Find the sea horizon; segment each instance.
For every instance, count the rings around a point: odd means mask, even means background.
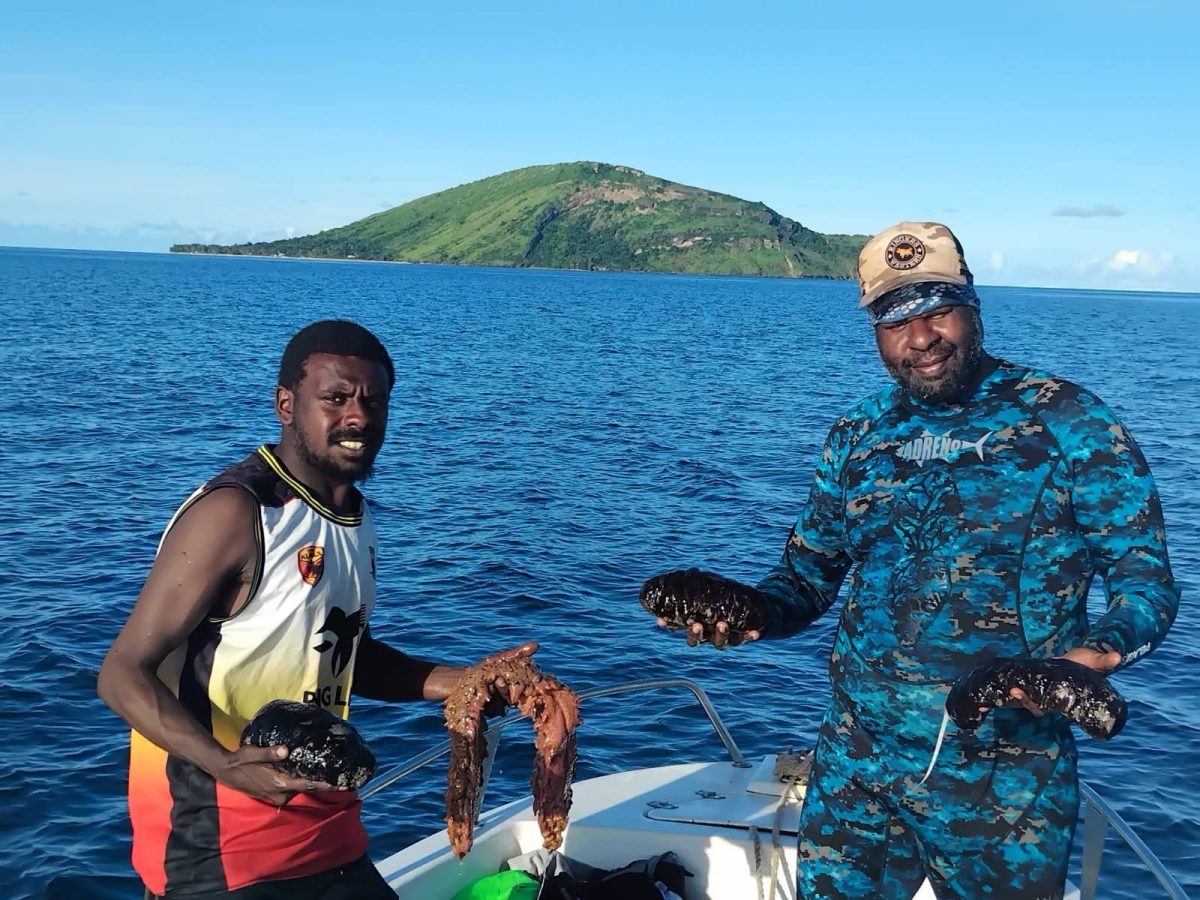
[[[614,269],[587,269],[556,267],[487,265],[421,261],[250,254],[183,252],[165,250],[121,250],[79,247],[51,247],[0,244],[0,251],[26,251],[122,255],[161,256],[174,258],[193,257],[357,264],[362,263],[392,265],[417,266],[425,268],[440,267],[456,270],[492,270],[506,272],[572,272],[576,273],[641,276],[663,276],[675,278],[714,279],[725,281],[749,280],[776,283],[832,282],[853,283],[855,279],[824,276],[786,276],[704,273],[666,272]],[[1122,295],[1153,295],[1172,299],[1193,298],[1200,301],[1200,290],[1176,290],[1004,283],[979,280],[978,275],[974,283],[977,288],[993,288]]]

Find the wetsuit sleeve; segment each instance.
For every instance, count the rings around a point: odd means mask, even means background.
[[[1113,649],[1122,655],[1122,668],[1152,650],[1162,641],[1177,615],[1180,595],[1174,581],[1168,557],[1162,509],[1147,462],[1130,434],[1103,403],[1085,393],[1079,399],[1081,408],[1066,449],[1071,463],[1072,497],[1076,520],[1095,568],[1104,580],[1108,609],[1091,627],[1083,645],[1106,652]]]
[[[834,602],[841,584],[852,564],[847,548],[841,479],[854,428],[853,420],[841,419],[830,431],[815,473],[807,502],[789,535],[781,560],[756,587],[766,597],[768,608],[768,624],[763,636],[767,638],[786,637],[796,633],[824,613]]]

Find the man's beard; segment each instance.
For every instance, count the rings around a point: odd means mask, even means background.
[[[935,379],[923,378],[912,371],[912,365],[926,360],[928,355],[904,360],[899,366],[881,357],[885,368],[907,393],[921,401],[936,404],[945,404],[962,398],[975,384],[983,354],[981,322],[977,314],[972,314],[968,332],[962,344],[951,344],[943,339],[938,348],[939,355],[949,347],[951,354],[943,372]]]
[[[374,463],[378,450],[377,446],[372,452],[364,454],[359,462],[340,463],[331,456],[322,456],[315,450],[304,431],[298,428],[295,431],[297,453],[306,464],[318,473],[336,481],[343,481],[349,477],[356,483],[366,483],[374,472]],[[372,442],[366,435],[340,434],[331,438],[331,444],[341,440],[363,440],[368,447]]]

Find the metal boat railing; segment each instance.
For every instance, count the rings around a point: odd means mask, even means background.
[[[1095,900],[1107,829],[1110,825],[1116,833],[1137,856],[1172,900],[1188,900],[1187,894],[1179,883],[1115,810],[1088,785],[1080,782],[1081,797],[1084,803],[1084,826],[1081,869],[1080,900]],[[750,766],[704,690],[693,681],[682,677],[630,682],[579,692],[580,701],[627,693],[683,688],[692,694],[707,716],[735,766],[745,768]],[[368,788],[358,794],[365,800],[449,752],[450,744],[448,740],[381,774]],[[518,712],[513,712],[487,725],[487,749],[480,792],[480,806],[499,743],[499,731],[528,716]]]
[[[1187,895],[1180,884],[1166,869],[1162,863],[1112,807],[1105,801],[1087,784],[1080,782],[1081,795],[1084,802],[1084,826],[1081,868],[1080,900],[1095,900],[1101,861],[1108,826],[1112,826],[1115,831],[1153,875],[1172,900],[1187,900]]]
[[[580,702],[607,696],[680,687],[692,693],[706,714],[715,732],[724,745],[735,766],[750,767],[704,690],[694,682],[680,677],[626,683],[579,692]],[[448,740],[381,774],[369,787],[358,794],[364,800],[449,752],[450,744]],[[480,804],[482,807],[482,797],[499,742],[499,731],[528,716],[519,712],[513,712],[487,725],[488,751],[484,766],[484,781],[480,791]]]

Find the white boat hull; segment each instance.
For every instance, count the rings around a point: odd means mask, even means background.
[[[671,850],[693,875],[687,883],[688,900],[776,900],[795,897],[798,826],[803,787],[783,784],[774,774],[774,755],[747,764],[704,691],[696,683],[677,678],[621,684],[580,693],[581,700],[640,691],[684,688],[694,695],[729,753],[730,761],[689,763],[625,771],[577,782],[561,852],[574,860],[600,869],[615,869]],[[447,900],[464,887],[501,869],[509,860],[540,849],[542,840],[529,797],[483,813],[475,828],[473,849],[462,861],[454,858],[444,829],[378,862],[377,867],[403,900]],[[1086,784],[1080,784],[1084,806],[1080,889],[1067,882],[1065,900],[1095,900],[1106,834],[1111,828],[1140,859],[1172,899],[1186,900],[1186,894],[1172,875],[1107,803]],[[366,799],[448,752],[449,741],[380,776],[361,796]],[[489,726],[485,781],[498,743],[500,730],[521,717],[514,714]],[[927,881],[913,900],[934,900],[933,892]]]
[[[737,900],[772,897],[772,879],[776,898],[795,898],[797,828],[800,804],[796,799],[752,791],[770,769],[775,757],[767,757],[758,768],[739,767],[730,762],[690,763],[623,772],[576,782],[570,819],[561,851],[571,858],[602,869],[617,869],[635,860],[672,850],[694,877],[688,880],[688,897]],[[542,847],[542,838],[529,800],[521,800],[483,814],[475,830],[473,850],[461,861],[454,858],[444,829],[378,863],[379,870],[402,899],[446,900],[463,887],[498,870],[505,861]],[[926,884],[916,898],[932,900],[933,893]]]

